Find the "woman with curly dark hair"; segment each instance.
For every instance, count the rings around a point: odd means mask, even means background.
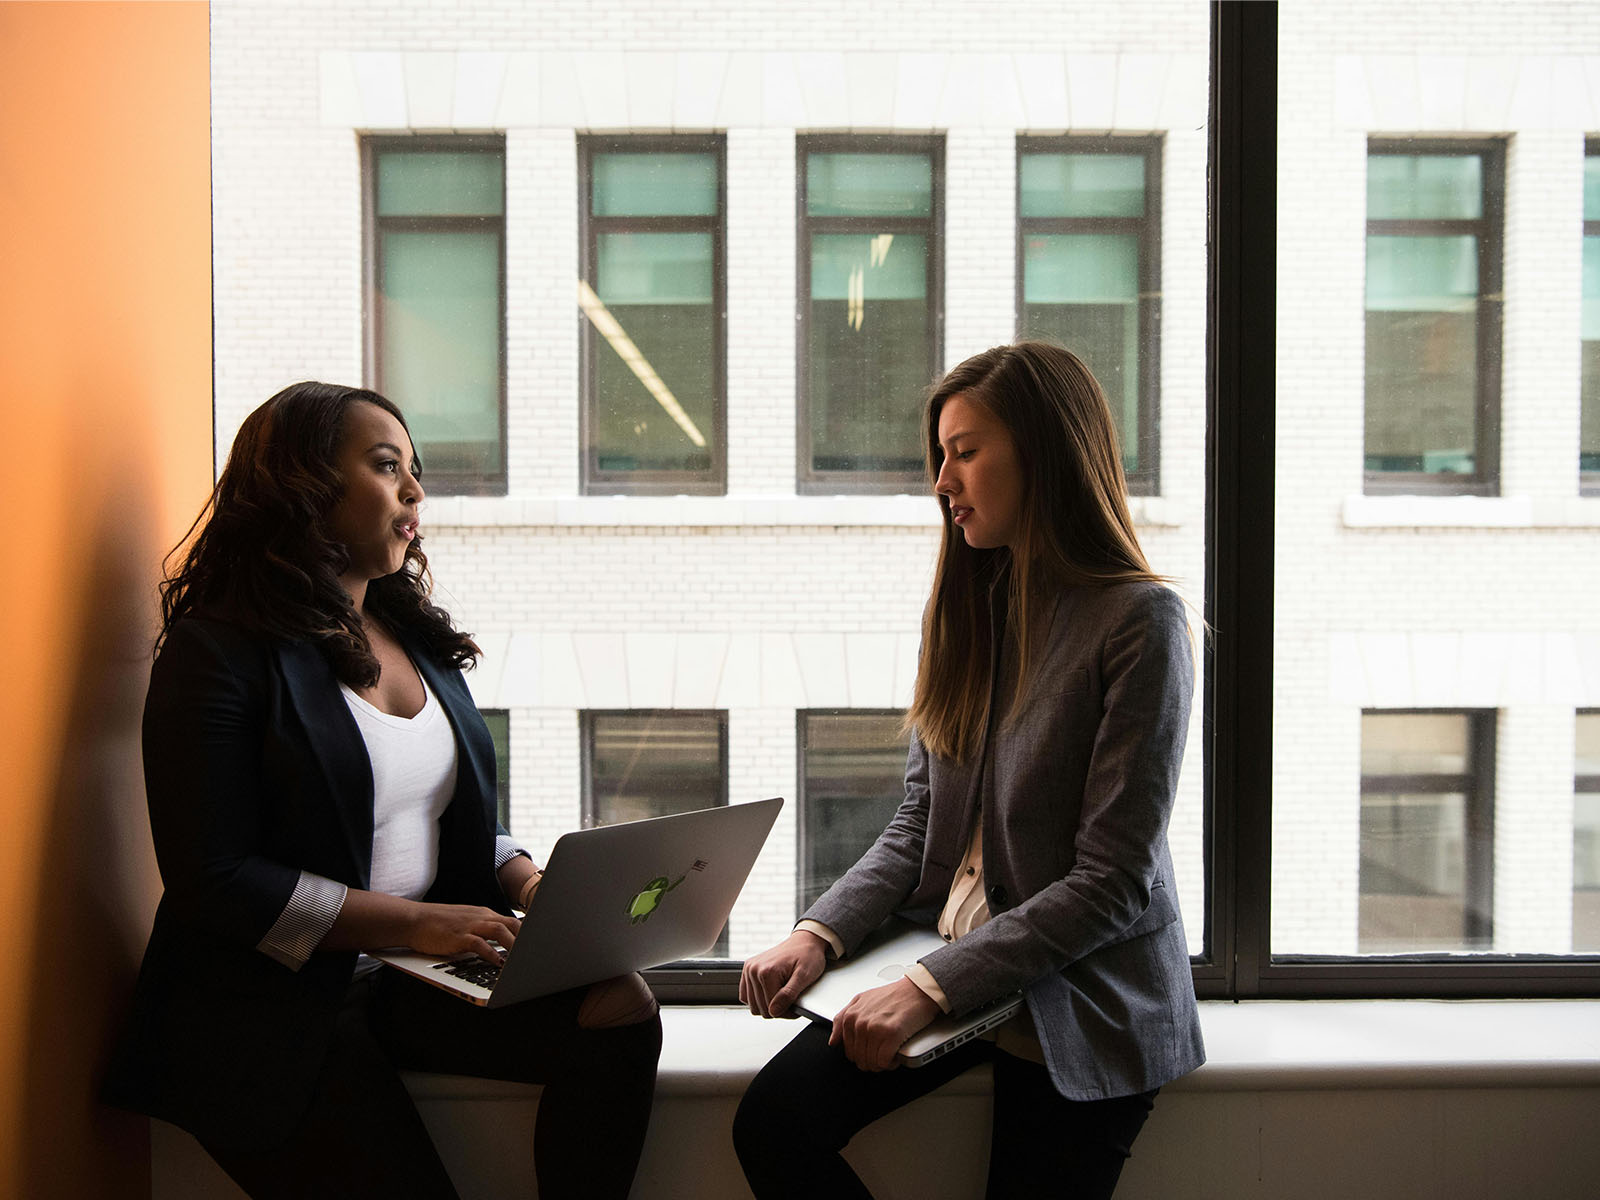
[[[397,1073],[402,1067],[543,1083],[533,1155],[541,1197],[627,1195],[648,1123],[661,1032],[654,1002],[637,976],[496,1009],[480,1009],[379,964],[364,952],[393,947],[496,959],[514,940],[540,872],[495,819],[494,747],[461,676],[480,650],[433,602],[420,533],[421,469],[401,412],[383,396],[361,389],[303,382],[280,392],[246,419],[187,552],[162,588],[163,617],[144,720],[145,775],[152,830],[165,889],[140,974],[131,1027],[111,1071],[110,1098],[188,1129],[251,1196],[454,1196],[454,1189]]]

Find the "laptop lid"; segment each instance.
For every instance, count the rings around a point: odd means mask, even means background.
[[[461,962],[402,952],[383,952],[377,958],[488,1007],[498,1007],[703,953],[713,946],[782,807],[781,797],[574,831],[557,840],[515,942],[490,989],[451,974]]]
[[[934,929],[893,918],[867,939],[852,957],[833,963],[798,999],[795,1008],[814,1020],[830,1022],[856,994],[901,979],[912,964],[947,943]],[[907,1066],[918,1066],[930,1062],[1009,1019],[1022,1006],[1022,996],[1013,994],[960,1017],[942,1016],[914,1035],[900,1049],[898,1057]]]

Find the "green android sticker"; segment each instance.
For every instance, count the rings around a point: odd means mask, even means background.
[[[653,879],[632,898],[629,907],[630,924],[640,924],[649,918],[657,908],[663,896],[681,884],[686,876],[681,874],[677,879],[669,884],[667,876],[659,876]]]

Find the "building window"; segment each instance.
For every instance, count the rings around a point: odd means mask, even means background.
[[[1129,489],[1133,494],[1155,494],[1157,485],[1160,290],[1160,139],[1120,137],[1018,137],[1018,335],[1049,338],[1069,348],[1087,364],[1103,388],[1118,431]]]
[[[1365,334],[1365,463],[1367,492],[1445,492],[1493,494],[1497,491],[1501,352],[1501,255],[1504,164],[1504,143],[1373,139],[1368,153]]]
[[[500,137],[368,137],[362,142],[366,200],[367,375],[375,388],[396,402],[405,414],[432,493],[506,493],[504,269],[505,222],[504,143]]]
[[[799,339],[798,491],[811,494],[916,492],[926,488],[920,418],[924,394],[942,362],[942,200],[943,144],[941,137],[798,137],[799,241],[797,266]]]
[[[1600,139],[1592,138],[1587,140],[1584,167],[1584,231],[1582,253],[1580,473],[1583,493],[1600,495]]]
[[[725,492],[724,243],[724,141],[722,137],[581,137],[579,144],[583,223],[579,301],[582,312],[583,486],[586,493],[719,494]]]
[[[1600,711],[1585,711],[1577,713],[1574,791],[1574,873],[1573,878],[1572,949],[1574,953],[1600,952]]]
[[[510,774],[511,754],[509,709],[484,709],[479,712],[489,730],[494,747],[496,775],[496,796],[497,818],[501,826],[509,832],[511,828],[510,809]]]
[[[587,828],[727,805],[727,713],[667,710],[589,711],[580,714],[583,749],[583,824]],[[726,957],[729,949],[726,925],[706,957]]]
[[[902,727],[904,712],[856,710],[799,712],[797,724],[800,787],[798,876],[796,886],[796,916],[803,912],[870,847],[889,822],[903,798],[908,738]]]
[[[1364,954],[1484,951],[1492,947],[1494,712],[1368,711],[1362,715],[1359,919],[1358,948]]]

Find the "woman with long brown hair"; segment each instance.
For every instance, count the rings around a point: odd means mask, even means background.
[[[839,1153],[858,1129],[984,1060],[994,1064],[994,1113],[988,1188],[990,1197],[1109,1197],[1160,1087],[1204,1061],[1187,950],[1166,834],[1184,748],[1193,683],[1193,648],[1184,603],[1148,565],[1134,532],[1113,424],[1100,387],[1079,358],[1047,342],[995,347],[960,364],[930,391],[924,421],[928,470],[943,516],[943,541],[923,628],[903,804],[873,847],[810,908],[787,940],[744,964],[739,997],[761,1017],[784,1016],[830,958],[849,955],[892,913],[936,926],[946,942],[896,981],[858,994],[830,1024],[810,1024],[756,1076],[735,1117],[734,1144],[758,1198],[869,1195]],[[899,1046],[943,1012],[958,1015],[1018,991],[1025,1007],[992,1041],[973,1041],[917,1069],[891,1071]]]
[[[421,550],[421,467],[401,412],[379,393],[308,382],[282,390],[247,417],[185,553],[162,589],[162,623],[143,724],[145,787],[164,892],[143,962],[130,1026],[107,1083],[110,1100],[186,1127],[252,1197],[455,1196],[455,1191],[397,1072],[407,1068],[543,1083],[533,1154],[541,1197],[626,1196],[647,1130],[661,1033],[654,1003],[637,976],[496,1009],[481,1009],[393,970],[363,953],[391,947],[496,960],[513,943],[540,872],[496,821],[495,749],[461,675],[480,650],[431,599],[427,559]]]

